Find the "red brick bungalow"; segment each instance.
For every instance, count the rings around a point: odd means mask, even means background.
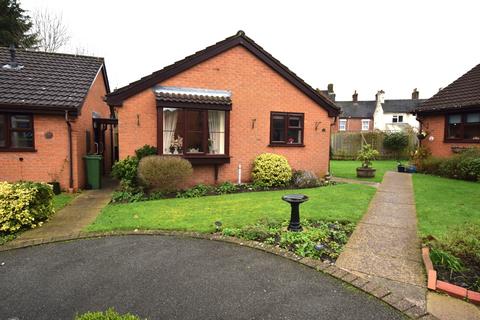
[[[479,147],[480,139],[480,64],[472,69],[416,108],[415,113],[421,124],[421,130],[429,133],[426,139],[422,141],[422,145],[427,146],[431,151],[434,156],[443,157],[447,157],[466,148]]]
[[[85,187],[85,169],[83,155],[97,150],[95,142],[99,144],[99,152],[105,154],[105,170],[111,165],[112,159],[110,132],[105,132],[106,125],[100,125],[101,118],[110,118],[110,108],[104,101],[104,97],[109,91],[108,81],[103,58],[50,53],[0,48],[0,181],[8,181],[27,180],[49,182],[58,181],[63,189],[76,189]],[[95,131],[93,125],[93,118],[97,118]]]
[[[107,103],[116,110],[118,118],[120,159],[134,154],[134,150],[146,144],[157,146],[159,154],[184,157],[194,165],[194,176],[192,184],[228,181],[238,181],[238,168],[242,168],[242,181],[249,181],[253,160],[257,155],[267,152],[285,155],[294,169],[309,169],[322,176],[328,171],[330,131],[339,110],[331,100],[315,90],[239,30],[237,34],[111,93],[107,95]]]

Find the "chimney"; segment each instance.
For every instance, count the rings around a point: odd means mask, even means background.
[[[327,92],[328,96],[331,100],[335,101],[336,94],[334,93],[333,84],[334,83],[329,83],[331,84],[328,84],[327,88]]]
[[[419,98],[419,93],[417,89],[418,88],[415,88],[412,93],[412,100],[418,100]]]
[[[381,91],[378,91],[376,95],[375,94],[376,100],[377,102],[384,103],[384,96],[385,92],[383,90],[379,90]]]
[[[358,101],[358,94],[356,90],[355,90],[354,94],[352,96],[352,101],[355,103],[359,102]]]
[[[3,68],[6,69],[13,69],[18,70],[23,68],[23,66],[19,64],[18,63],[16,59],[16,50],[14,45],[12,43],[9,48],[10,54],[10,62],[4,65]]]

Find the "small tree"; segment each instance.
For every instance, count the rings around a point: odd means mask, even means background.
[[[372,160],[375,160],[379,153],[377,150],[373,149],[372,145],[368,144],[364,144],[361,149],[358,153],[357,160],[361,161],[362,163],[362,168],[370,168],[372,164]]]
[[[401,132],[396,132],[388,134],[387,134],[384,139],[383,144],[384,148],[391,152],[393,152],[397,161],[400,157],[400,155],[405,149],[408,145],[408,137],[405,133]]]

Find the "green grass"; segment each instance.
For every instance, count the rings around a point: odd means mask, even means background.
[[[356,173],[356,168],[361,166],[360,161],[348,160],[331,160],[330,164],[331,172],[332,176],[360,180],[377,182],[381,182],[386,171],[392,170],[396,172],[397,161],[393,160],[381,160],[373,161],[373,166],[376,170],[375,178],[357,178]]]
[[[108,205],[101,213],[93,224],[87,227],[87,231],[98,231],[140,229],[162,229],[210,232],[215,231],[214,222],[218,220],[222,222],[223,227],[241,227],[245,225],[253,224],[263,218],[268,218],[282,221],[290,217],[290,205],[281,200],[281,196],[290,193],[304,193],[310,197],[309,201],[301,205],[301,217],[305,218],[348,221],[357,222],[362,216],[375,192],[374,188],[361,185],[342,184],[334,186],[300,190],[256,192],[186,199],[169,199],[123,204]]]
[[[418,221],[418,227],[419,231],[422,236],[432,235],[438,238],[447,234],[449,229],[466,224],[475,224],[480,225],[480,183],[456,180],[420,174],[414,174],[413,180]]]
[[[55,211],[56,212],[57,212],[64,207],[71,201],[76,197],[76,194],[68,193],[62,193],[58,195],[56,195],[54,196],[53,203]]]

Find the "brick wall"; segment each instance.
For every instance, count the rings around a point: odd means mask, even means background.
[[[231,163],[220,166],[219,173],[219,181],[236,181],[238,164],[242,164],[244,181],[249,180],[253,159],[259,154],[267,152],[277,153],[286,156],[293,168],[311,170],[322,176],[328,171],[330,127],[333,119],[329,118],[326,111],[243,47],[238,46],[189,69],[161,83],[161,85],[227,90],[232,92],[232,110],[230,116],[230,149]],[[118,107],[120,158],[135,154],[134,150],[146,144],[157,146],[157,118],[155,99],[152,89],[148,89],[124,101],[123,107]],[[270,111],[305,113],[304,126],[305,126],[304,139],[305,147],[268,147],[270,130]],[[214,183],[214,166],[195,166],[193,183]],[[317,130],[315,130],[316,121],[320,123]],[[255,118],[255,127],[252,129],[252,122]]]
[[[62,190],[68,188],[69,179],[68,143],[67,126],[63,115],[44,115],[34,114],[34,120],[35,152],[0,152],[0,181],[10,181],[27,180],[47,182],[54,181],[60,182]],[[72,127],[74,179],[74,189],[85,187],[85,170],[83,157],[86,153],[86,144],[85,131],[90,129],[93,140],[92,123],[92,111],[96,111],[106,117],[109,117],[109,107],[103,102],[103,97],[106,93],[103,76],[100,72],[85,100],[81,115],[72,123]],[[51,132],[54,136],[49,140],[45,136],[46,132]]]
[[[479,147],[479,144],[465,143],[458,143],[444,142],[445,124],[445,115],[436,115],[434,116],[429,116],[422,119],[422,128],[421,130],[429,132],[429,136],[422,141],[422,145],[428,147],[432,152],[432,156],[443,157],[448,157],[453,155],[452,147]],[[429,140],[433,137],[433,141]]]

